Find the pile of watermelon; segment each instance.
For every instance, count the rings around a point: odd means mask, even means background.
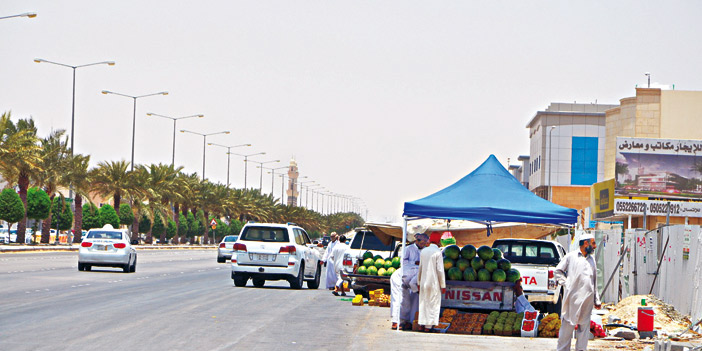
[[[370,251],[366,251],[362,257],[362,261],[356,271],[356,274],[367,275],[390,276],[400,267],[401,261],[399,257],[383,259],[380,255],[373,255]]]
[[[443,255],[445,273],[448,280],[461,281],[475,281],[516,282],[520,277],[519,271],[511,267],[511,262],[503,257],[502,252],[498,249],[483,245],[477,249],[472,245],[467,245],[460,249],[457,245],[451,245],[444,248]]]

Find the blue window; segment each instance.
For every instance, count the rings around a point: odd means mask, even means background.
[[[571,185],[591,185],[597,182],[598,147],[598,137],[572,137],[572,144],[571,167]]]

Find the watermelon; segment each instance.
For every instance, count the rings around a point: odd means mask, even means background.
[[[515,282],[520,279],[520,272],[517,270],[513,268],[510,268],[506,273],[506,281],[514,283]]]
[[[464,270],[463,273],[463,280],[466,281],[473,281],[477,280],[477,274],[475,270],[471,267],[469,267]]]
[[[463,279],[463,272],[461,272],[459,268],[455,267],[453,267],[448,270],[447,275],[449,280],[458,281],[464,280]]]
[[[503,255],[500,249],[496,248],[494,248],[492,249],[494,254],[492,258],[498,261],[503,258]]]
[[[444,267],[445,271],[447,271],[451,268],[455,266],[455,261],[447,257],[446,256],[443,260]]]
[[[390,260],[386,260],[384,264],[384,267],[382,267],[386,269],[386,270],[392,267],[392,261]]]
[[[373,258],[374,261],[377,261],[378,259],[382,259],[382,256],[378,255],[375,255]]]
[[[448,245],[450,246],[445,247],[443,252],[444,256],[454,260],[458,259],[460,254],[460,248],[456,245]]]
[[[476,248],[472,245],[465,245],[461,250],[460,254],[464,259],[471,260],[476,256],[477,252]]]
[[[485,261],[484,265],[487,270],[492,273],[494,271],[498,268],[497,263],[498,262],[493,259],[488,259],[490,260]]]
[[[378,269],[380,269],[384,267],[385,263],[385,261],[381,258],[379,258],[375,260],[374,266]]]
[[[469,268],[470,266],[470,261],[466,259],[462,258],[461,258],[456,261],[456,267],[458,267],[462,272],[466,270],[466,268]]]
[[[394,269],[400,268],[401,264],[401,259],[398,257],[396,257],[392,259],[392,265]]]
[[[476,256],[471,261],[471,266],[477,273],[482,267],[483,269],[484,265],[483,260]]]
[[[491,247],[484,245],[479,248],[478,247],[477,253],[480,258],[484,261],[486,261],[492,258],[494,254],[494,253]]]
[[[386,270],[388,271],[386,271],[388,276],[391,276],[394,272],[395,274],[396,269],[393,267],[391,267]]]
[[[498,268],[506,272],[510,270],[511,268],[511,262],[508,260],[503,258],[497,261]]]
[[[506,279],[506,275],[505,271],[500,269],[496,269],[492,274],[492,281],[497,282],[504,282]]]
[[[368,251],[366,251],[363,255],[362,257],[364,261],[369,258],[373,258],[373,256],[372,252]]]
[[[364,260],[363,263],[364,266],[369,267],[374,265],[374,260],[372,258],[368,258]]]
[[[491,279],[491,274],[488,270],[483,268],[479,270],[477,275],[479,281],[490,281]]]
[[[367,275],[377,275],[378,271],[378,270],[375,266],[371,266],[367,268]]]
[[[367,273],[367,268],[364,266],[359,266],[357,269],[356,273],[360,275],[366,275]]]
[[[384,276],[386,275],[386,271],[385,268],[380,268],[379,270],[378,268],[377,275],[380,276]]]

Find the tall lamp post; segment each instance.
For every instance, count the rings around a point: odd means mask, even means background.
[[[549,175],[548,180],[549,178],[548,187],[548,201],[552,201],[552,185],[551,180],[552,158],[552,132],[555,128],[555,126],[551,126],[549,129],[549,161],[548,159],[549,167]]]
[[[259,188],[259,192],[262,192],[262,183],[263,165],[265,164],[272,163],[276,163],[281,161],[279,160],[272,160],[270,161],[266,161],[262,162],[256,161],[250,161],[256,163],[257,163],[260,165],[256,167],[259,168],[260,168],[260,177]]]
[[[314,190],[321,188],[323,188],[323,186],[319,184],[315,184],[307,188],[306,197],[306,207],[308,207],[309,191],[312,190],[312,206],[309,206],[309,209],[313,209],[314,207]]]
[[[300,187],[299,200],[299,206],[302,207],[302,191],[303,186],[306,187],[315,183],[315,181],[311,180],[312,181],[299,182]],[[310,184],[305,186],[306,182]]]
[[[0,21],[1,19],[5,19],[17,17],[24,17],[33,18],[37,16],[38,15],[34,12],[29,12],[25,13],[0,17]]]
[[[258,152],[260,153],[247,154],[243,154],[231,153],[235,155],[244,157],[245,169],[244,189],[247,189],[247,176],[248,162],[248,158],[254,156],[260,155],[264,155],[267,153],[263,152]]]
[[[205,116],[201,114],[186,116],[178,117],[174,117],[168,116],[152,113],[148,113],[145,115],[150,116],[152,116],[170,119],[173,120],[173,131],[172,154],[172,167],[174,167],[174,162],[175,148],[176,142],[175,144],[176,134],[176,123],[178,120],[192,118],[202,118]]]
[[[275,171],[281,169],[285,169],[289,168],[287,166],[283,166],[275,168],[271,168],[260,166],[256,166],[259,167],[269,170],[271,171],[266,173],[271,174],[271,195],[273,195],[274,191],[274,183]]]
[[[216,135],[221,134],[230,134],[230,131],[224,131],[209,133],[200,133],[187,130],[182,130],[179,132],[184,133],[188,133],[198,135],[203,137],[203,161],[202,178],[203,182],[206,178],[205,179],[206,146],[206,140],[208,136]]]
[[[116,95],[133,99],[133,121],[132,136],[131,159],[131,165],[130,170],[134,170],[134,160],[135,138],[135,131],[136,111],[136,107],[137,99],[145,97],[153,96],[158,95],[168,95],[168,92],[166,91],[155,93],[136,96],[129,95],[110,91],[104,90],[103,89],[102,94],[109,94]]]
[[[227,149],[227,187],[229,187],[230,183],[230,162],[231,150],[232,148],[241,147],[247,147],[252,145],[250,144],[244,144],[229,146],[213,143],[208,143],[208,145],[213,146],[217,146],[222,147]]]

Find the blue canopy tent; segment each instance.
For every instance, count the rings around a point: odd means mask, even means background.
[[[410,202],[405,202],[403,214],[404,221],[403,238],[403,247],[407,237],[407,221],[411,219],[426,218],[465,220],[473,221],[485,224],[490,235],[492,222],[515,222],[549,224],[576,224],[578,217],[578,211],[555,204],[536,195],[523,186],[520,182],[501,165],[494,155],[490,155],[487,160],[472,172],[452,185],[426,197]]]

